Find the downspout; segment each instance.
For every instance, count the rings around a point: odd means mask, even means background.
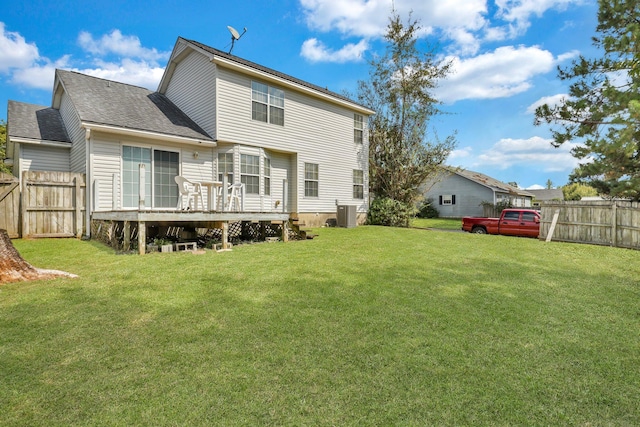
[[[85,185],[85,225],[86,229],[85,236],[90,239],[91,235],[91,210],[93,197],[92,184],[92,174],[91,151],[91,131],[89,128],[85,128],[85,145],[86,149],[85,162],[86,162],[85,169],[86,176]]]

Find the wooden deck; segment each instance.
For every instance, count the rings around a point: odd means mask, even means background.
[[[275,212],[235,212],[172,210],[120,210],[118,211],[97,211],[92,213],[91,221],[123,222],[125,240],[124,245],[126,249],[130,243],[128,237],[131,223],[136,223],[137,229],[138,252],[144,255],[146,248],[146,230],[148,226],[161,226],[207,228],[217,228],[222,230],[222,247],[226,249],[228,245],[228,231],[229,223],[242,222],[282,222],[282,241],[288,241],[288,223],[291,218],[291,213]]]

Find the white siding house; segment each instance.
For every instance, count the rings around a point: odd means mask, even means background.
[[[361,222],[365,218],[368,205],[368,156],[367,119],[374,111],[320,87],[190,40],[178,38],[157,91],[97,78],[75,72],[56,70],[52,107],[38,106],[10,101],[8,117],[8,154],[12,159],[16,176],[27,170],[61,170],[86,174],[87,189],[86,224],[94,213],[139,210],[139,196],[144,195],[144,209],[155,211],[177,210],[178,188],[173,179],[177,174],[194,181],[227,181],[244,185],[243,211],[260,213],[271,212],[288,213],[310,226],[323,225],[328,218],[335,218],[337,205],[355,205]],[[205,199],[205,211],[215,210]]]

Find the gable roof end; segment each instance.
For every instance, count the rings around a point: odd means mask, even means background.
[[[320,86],[308,82],[278,71],[230,54],[206,45],[196,41],[179,37],[164,75],[158,89],[159,92],[164,92],[175,66],[184,56],[185,49],[178,52],[176,48],[182,44],[193,50],[199,51],[209,57],[211,61],[223,67],[231,68],[239,70],[247,74],[253,74],[260,77],[276,81],[281,84],[298,90],[333,103],[344,105],[365,115],[372,115],[376,113],[369,108],[352,100],[348,97],[329,90]]]

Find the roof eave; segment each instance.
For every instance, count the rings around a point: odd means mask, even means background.
[[[208,139],[166,134],[157,132],[120,127],[111,125],[101,124],[83,121],[80,125],[85,129],[91,131],[96,131],[134,137],[139,137],[149,139],[159,140],[167,142],[195,145],[204,145],[213,147],[217,146],[216,140]]]
[[[38,145],[63,148],[71,148],[72,143],[67,141],[59,141],[47,140],[32,138],[12,136],[7,139],[10,144],[7,144],[7,155],[11,155],[13,158],[14,151],[14,147],[16,143],[25,144]]]

